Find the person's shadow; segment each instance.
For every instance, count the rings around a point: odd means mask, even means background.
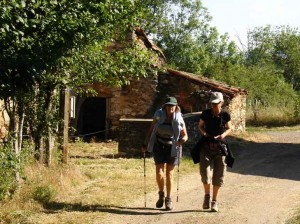
[[[181,213],[198,212],[202,210],[179,210],[173,209],[175,210],[168,211],[164,209],[159,209],[147,207],[124,207],[120,206],[96,205],[97,204],[91,205],[83,205],[80,203],[76,203],[72,204],[72,203],[51,202],[44,205],[45,213],[56,213],[59,211],[68,211],[72,212],[76,211],[85,212],[100,212],[113,214],[126,215],[160,215],[164,213],[164,212],[173,213]]]

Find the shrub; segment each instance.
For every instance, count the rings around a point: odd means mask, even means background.
[[[20,172],[21,168],[19,161],[16,155],[9,146],[7,146],[0,149],[0,199],[1,201],[8,197],[9,196],[11,196],[16,189],[17,188],[17,184],[16,175]]]
[[[44,205],[45,204],[49,203],[52,199],[53,200],[57,193],[55,189],[55,188],[50,185],[48,186],[39,186],[33,191],[32,195],[33,199]]]

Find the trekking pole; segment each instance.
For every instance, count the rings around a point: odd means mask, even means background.
[[[179,196],[178,198],[179,190],[179,172],[180,162],[179,153],[179,149],[177,153],[178,153],[178,164],[177,175],[178,173],[177,178],[177,203],[179,200]]]
[[[143,155],[144,163],[144,190],[145,204],[145,208],[146,206],[146,156],[144,151]]]

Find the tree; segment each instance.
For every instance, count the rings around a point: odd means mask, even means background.
[[[292,28],[288,26],[281,26],[273,27],[269,26],[263,27],[257,27],[248,33],[249,41],[248,39],[247,60],[247,65],[257,65],[274,64],[278,70],[282,70],[284,77],[288,83],[292,84],[293,88],[298,92],[300,88],[300,64],[299,66],[300,58],[300,34],[297,28]]]
[[[40,153],[44,138],[57,127],[57,92],[68,87],[76,86],[78,88],[84,83],[96,81],[112,84],[119,84],[128,82],[128,76],[137,74],[146,75],[146,70],[150,65],[148,55],[132,46],[130,49],[109,54],[107,50],[112,40],[125,41],[128,30],[133,28],[136,23],[138,15],[133,1],[128,0],[104,1],[65,0],[61,1],[51,0],[44,1],[36,0],[17,0],[13,1],[1,1],[0,6],[0,41],[1,45],[0,52],[0,84],[0,96],[6,103],[11,122],[10,127],[10,133],[14,135],[15,145],[15,152],[20,153],[21,132],[16,132],[23,130],[22,124],[25,117],[35,143],[36,151]],[[122,66],[125,60],[127,66]]]
[[[275,31],[275,41],[273,57],[274,61],[278,68],[280,68],[284,71],[283,73],[285,78],[293,87],[296,91],[300,91],[300,34],[298,29],[293,29],[289,27],[283,27],[285,26],[277,28],[279,29]]]
[[[230,42],[227,34],[220,35],[215,27],[210,26],[211,17],[206,9],[202,4],[200,0],[179,0],[173,1],[155,0],[147,1],[143,1],[146,8],[146,16],[147,20],[142,20],[142,24],[144,25],[146,30],[157,44],[163,51],[168,61],[168,66],[172,67],[176,69],[210,77],[215,63],[221,60],[231,60],[232,63],[237,63],[241,58],[234,43]]]

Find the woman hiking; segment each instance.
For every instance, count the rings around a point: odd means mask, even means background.
[[[230,152],[225,137],[230,133],[231,129],[231,119],[230,115],[227,111],[222,109],[224,101],[222,93],[218,92],[212,92],[209,102],[211,104],[211,108],[204,110],[200,116],[199,126],[200,132],[202,136],[200,148],[200,171],[201,179],[203,184],[205,196],[204,195],[203,209],[211,209],[211,211],[216,212],[218,211],[218,207],[217,200],[219,192],[220,187],[224,184],[224,179],[227,165],[232,167],[232,164],[229,164],[227,160]],[[212,202],[211,199],[211,183],[212,185]]]
[[[156,208],[162,208],[165,203],[165,210],[172,210],[173,208],[171,197],[173,182],[173,173],[175,166],[179,164],[182,152],[182,144],[186,142],[188,138],[186,128],[176,97],[167,97],[161,109],[157,110],[154,115],[152,123],[149,129],[142,147],[142,150],[145,154],[146,150],[153,153],[156,169],[156,180],[159,191],[159,198],[156,204]],[[166,196],[164,190],[166,186]],[[165,171],[165,177],[163,176]]]

